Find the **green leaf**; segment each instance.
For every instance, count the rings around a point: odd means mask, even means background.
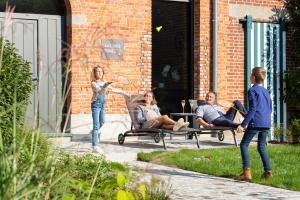
[[[126,192],[126,200],[135,200],[135,199],[132,193],[128,192]]]
[[[117,193],[117,200],[127,200],[127,196],[125,191],[121,190],[120,189]]]
[[[73,194],[64,194],[62,198],[62,200],[75,200],[75,195]]]
[[[146,198],[146,188],[144,184],[143,184],[139,186],[139,189],[141,193],[143,200],[147,199]]]
[[[118,186],[121,186],[125,184],[126,180],[126,178],[123,174],[119,173],[117,175],[117,182]]]

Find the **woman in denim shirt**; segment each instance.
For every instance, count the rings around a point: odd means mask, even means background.
[[[182,118],[177,121],[179,122],[176,122],[168,117],[167,115],[161,115],[159,109],[157,105],[154,97],[153,92],[149,91],[144,94],[145,100],[145,104],[143,105],[139,105],[138,107],[137,120],[141,125],[140,129],[141,128],[160,128],[172,130],[176,131],[180,129],[181,128],[189,126],[189,122],[185,122]]]
[[[118,89],[113,88],[109,85],[113,82],[108,82],[103,80],[104,72],[103,68],[101,66],[97,66],[92,69],[91,80],[92,78],[91,86],[93,91],[93,95],[91,105],[92,115],[93,121],[92,140],[93,152],[97,153],[101,152],[99,147],[98,144],[98,139],[100,138],[99,133],[99,129],[103,126],[105,119],[105,107],[104,102],[105,104],[106,95],[109,91],[120,94],[124,95],[125,93],[122,91]]]

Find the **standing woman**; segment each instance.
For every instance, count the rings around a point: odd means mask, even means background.
[[[91,86],[93,91],[93,95],[91,105],[92,115],[93,121],[92,140],[93,152],[97,153],[101,152],[99,147],[98,144],[98,139],[100,138],[99,129],[103,126],[105,119],[105,105],[104,105],[107,93],[109,91],[120,94],[124,95],[125,94],[123,91],[116,89],[113,88],[109,85],[113,82],[108,82],[103,80],[104,72],[103,68],[100,65],[96,66],[92,69],[91,77],[92,83],[91,81]]]
[[[252,69],[252,73],[250,78],[253,85],[248,91],[247,95],[249,103],[249,110],[246,115],[241,125],[238,126],[237,131],[240,132],[246,130],[244,134],[240,145],[243,168],[243,172],[240,176],[234,177],[238,180],[250,180],[252,179],[250,167],[248,148],[249,144],[255,135],[258,134],[258,140],[257,149],[260,155],[263,164],[264,170],[262,177],[267,179],[272,177],[272,173],[268,154],[265,149],[266,141],[271,125],[271,120],[272,104],[269,92],[263,86],[264,81],[266,76],[266,70],[262,67],[256,67]]]

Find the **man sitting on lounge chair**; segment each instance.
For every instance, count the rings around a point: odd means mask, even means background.
[[[233,104],[227,112],[225,112],[222,108],[215,104],[215,101],[216,97],[215,93],[210,91],[206,95],[205,101],[200,103],[199,107],[197,109],[196,114],[197,122],[205,128],[209,128],[215,126],[221,126],[237,128],[239,124],[234,122],[233,121],[237,111],[239,111],[242,115],[246,115],[246,111],[244,107],[241,103],[241,102],[237,100],[233,102]]]

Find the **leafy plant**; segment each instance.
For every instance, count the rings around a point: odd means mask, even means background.
[[[23,123],[26,110],[32,90],[32,85],[29,62],[25,61],[18,53],[16,48],[8,41],[6,41],[0,36],[0,49],[3,50],[2,55],[2,60],[0,68],[0,132],[0,138],[2,135],[4,144],[10,145],[12,141],[13,121],[13,117],[16,117],[16,126],[21,127]],[[14,105],[16,110],[16,115],[13,114]]]
[[[289,138],[289,142],[294,143],[295,143],[299,144],[300,142],[300,119],[293,119],[291,122],[291,130],[289,136],[288,134]]]
[[[36,132],[31,132],[33,130],[19,129],[17,134],[15,136],[15,141],[17,145],[5,145],[1,154],[0,155],[0,199],[18,199],[22,198],[35,199],[40,199],[46,196],[49,190],[52,178],[52,172],[54,160],[49,151],[50,149],[45,137]]]
[[[274,124],[273,129],[274,136],[274,140],[278,142],[283,142],[288,134],[289,130],[284,127],[283,124]]]
[[[284,4],[286,9],[288,10],[290,17],[293,21],[297,23],[298,22],[300,22],[300,4],[299,0],[284,0]]]

